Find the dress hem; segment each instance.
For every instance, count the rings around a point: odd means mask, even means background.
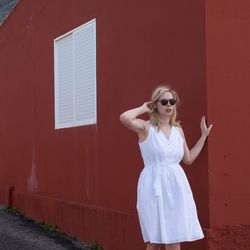
[[[178,240],[165,242],[161,242],[152,240],[153,241],[148,240],[144,240],[144,243],[148,243],[161,244],[172,244],[176,243],[189,242],[199,240],[204,238],[204,236],[195,238],[188,239]]]

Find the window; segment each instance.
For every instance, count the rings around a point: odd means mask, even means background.
[[[59,37],[54,40],[54,59],[55,81],[55,129],[70,127],[93,124],[96,124],[96,20],[94,19],[87,23],[71,31],[64,35]]]

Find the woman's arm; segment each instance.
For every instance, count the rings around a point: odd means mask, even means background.
[[[126,111],[120,115],[120,120],[123,125],[129,129],[135,132],[141,137],[141,134],[147,135],[148,129],[147,123],[143,120],[138,118],[137,117],[145,113],[151,113],[152,111],[152,109],[150,107],[151,103],[149,102],[147,102],[142,105],[142,106],[128,110],[129,111]]]
[[[203,116],[200,123],[201,131],[202,135],[201,136],[193,148],[190,151],[189,149],[186,142],[184,133],[182,129],[180,127],[180,131],[183,137],[184,141],[184,156],[182,160],[183,160],[185,164],[191,165],[196,158],[197,158],[201,151],[203,147],[207,137],[209,135],[211,128],[212,130],[212,125],[211,125],[208,127],[206,126],[205,117]]]

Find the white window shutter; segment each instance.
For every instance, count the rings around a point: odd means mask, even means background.
[[[92,124],[96,124],[96,32],[95,19],[91,21],[55,40],[54,44],[55,48],[55,128],[61,128]]]
[[[74,109],[73,102],[74,98],[73,81],[74,76],[73,73],[73,35],[69,35],[63,39],[59,40],[57,46],[57,67],[58,71],[57,74],[58,78],[57,91],[56,96],[57,94],[57,101],[56,106],[57,104],[58,120],[58,124],[66,124],[71,122],[74,118]]]
[[[75,77],[75,120],[78,122],[83,121],[87,124],[96,122],[96,95],[95,97],[96,90],[95,88],[96,84],[96,67],[95,28],[95,24],[86,26],[86,28],[77,30],[74,35],[74,39]]]

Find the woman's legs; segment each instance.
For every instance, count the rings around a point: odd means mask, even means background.
[[[178,250],[182,249],[180,247],[180,243],[175,243],[173,244],[165,244],[165,250]],[[159,244],[151,243],[147,243],[147,247],[146,250],[160,250],[161,245]]]
[[[181,248],[180,247],[180,243],[175,243],[173,244],[165,244],[165,250],[180,250]]]
[[[162,245],[158,244],[152,243],[147,243],[147,247],[146,250],[160,250],[160,246]]]

